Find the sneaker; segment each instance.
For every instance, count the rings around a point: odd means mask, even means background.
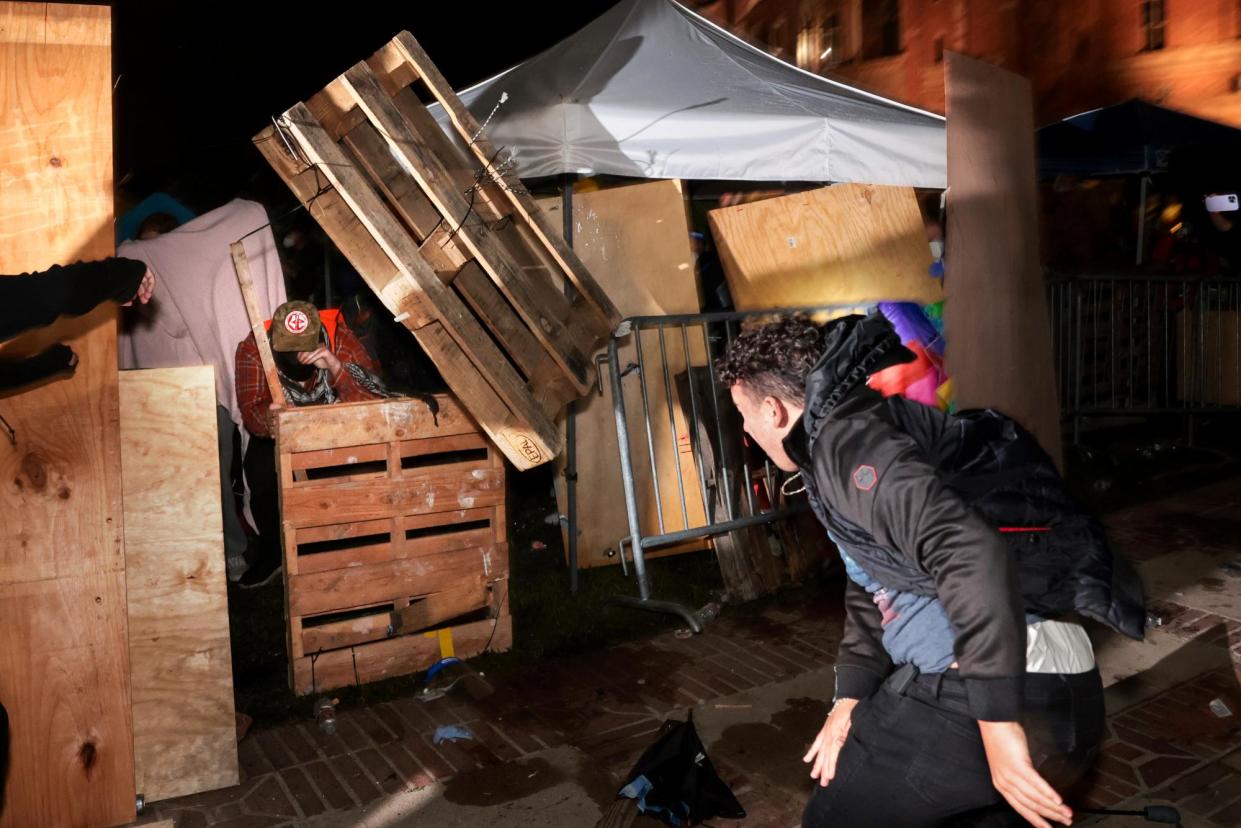
[[[258,563],[250,567],[238,582],[240,588],[247,589],[266,586],[278,577],[282,572],[282,567],[278,561]]]

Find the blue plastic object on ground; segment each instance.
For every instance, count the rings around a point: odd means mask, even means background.
[[[437,728],[434,734],[433,739],[434,744],[438,745],[446,742],[467,741],[471,741],[475,739],[474,735],[468,727],[460,725],[445,725]]]

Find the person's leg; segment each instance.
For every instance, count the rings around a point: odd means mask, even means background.
[[[833,826],[927,828],[941,824],[947,817],[992,803],[996,799],[976,725],[970,718],[909,695],[902,695],[887,684],[855,709],[850,735],[838,759],[837,777],[825,788],[817,785],[803,815],[803,828],[829,828]]]
[[[238,430],[226,408],[217,405],[217,424],[219,452],[221,501],[226,563],[229,579],[236,582],[246,570],[245,554],[247,542],[246,537],[237,508],[237,500],[233,486],[234,436]]]
[[[1103,687],[1098,670],[1076,675],[1044,674],[1027,674],[1024,691],[1022,721],[1030,748],[1032,762],[1047,782],[1063,796],[1067,796],[1075,783],[1081,779],[1094,763],[1105,733],[1105,717]],[[954,828],[1020,828],[1029,824],[1005,803],[947,823]]]
[[[271,438],[250,437],[243,463],[246,482],[250,491],[250,509],[259,534],[258,555],[251,563],[251,569],[242,580],[243,586],[253,586],[267,583],[282,561],[278,482],[275,458],[275,443]]]

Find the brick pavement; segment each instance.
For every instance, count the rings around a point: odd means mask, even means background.
[[[348,811],[472,771],[525,759],[548,748],[575,746],[619,782],[668,716],[683,717],[686,708],[803,676],[830,665],[840,633],[840,605],[826,600],[791,606],[781,602],[762,611],[728,611],[702,635],[683,640],[670,633],[574,658],[549,660],[498,681],[493,694],[478,700],[462,692],[428,704],[409,698],[339,712],[338,734],[326,737],[310,722],[295,723],[251,734],[239,746],[243,783],[229,789],[151,804],[141,823],[173,818],[176,828],[269,828],[298,825],[313,817]],[[1109,691],[1108,737],[1100,763],[1073,800],[1090,808],[1159,801],[1174,802],[1201,827],[1241,825],[1241,621],[1180,604],[1175,595],[1154,596],[1167,624],[1162,632],[1220,653],[1218,663],[1136,703],[1124,703],[1125,693]],[[1208,549],[1224,563],[1241,555],[1241,523],[1241,483],[1233,482],[1111,515],[1107,522],[1116,546],[1135,560],[1148,561],[1188,549]],[[742,826],[782,828],[799,824],[804,796],[791,795],[806,780],[791,780],[783,790],[750,778],[741,759],[721,746],[712,749],[712,759],[750,813]],[[478,742],[435,746],[431,736],[440,724],[466,724],[476,732]],[[1208,705],[1218,697],[1235,713],[1229,718],[1217,718]]]

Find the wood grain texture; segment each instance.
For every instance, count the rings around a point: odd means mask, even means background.
[[[264,324],[265,320],[261,311],[251,276],[247,257],[243,243],[239,241],[230,245],[230,252],[246,311],[251,323],[251,333],[254,337],[260,361],[274,405],[284,407],[286,403],[283,386],[279,379],[278,372],[271,346]]]
[[[122,461],[126,540],[126,581],[128,594],[136,786],[150,802],[231,786],[239,782],[228,609],[217,453],[215,378],[210,365],[123,372],[120,379]]]
[[[12,760],[1,827],[116,825],[133,819],[135,799],[121,500],[115,306],[108,303],[87,316],[60,322],[4,345],[5,357],[35,353],[58,341],[70,345],[81,360],[74,374],[0,399],[0,411],[18,433],[16,446],[0,440],[0,508],[5,516],[0,541],[0,698],[12,721]],[[0,273],[21,273],[113,253],[110,11],[108,7],[0,2],[0,207]]]
[[[1059,413],[1046,291],[1039,263],[1033,115],[1030,86],[1024,78],[972,58],[950,52],[947,58],[948,158],[949,201],[948,205],[947,296],[945,325],[947,332],[947,366],[958,408],[995,407],[1023,424],[1060,466],[1062,458]]]
[[[477,433],[477,426],[450,395],[436,395],[439,411],[433,414],[426,403],[419,400],[398,398],[321,406],[283,409],[277,417],[277,432],[282,453],[290,453],[340,448],[409,439]]]
[[[735,307],[740,310],[862,304],[880,300],[905,300],[927,304],[943,299],[941,284],[926,274],[932,261],[915,195],[911,188],[852,184],[843,184],[711,211],[708,216]]]
[[[354,684],[357,680],[366,683],[425,669],[441,659],[442,653],[440,638],[436,631],[402,636],[383,641],[325,652],[315,659],[313,685],[310,656],[296,659],[293,666],[295,692],[301,695]],[[502,616],[451,628],[452,648],[458,657],[469,658],[484,651],[501,652],[512,648],[512,616]]]
[[[390,517],[394,514],[422,514],[450,509],[470,509],[496,505],[503,500],[506,488],[503,470],[487,469],[439,473],[431,469],[423,475],[340,482],[325,480],[286,487],[282,493],[282,517],[285,522],[296,527],[322,525],[330,520],[348,523]]]
[[[623,316],[697,313],[700,307],[682,190],[678,181],[656,181],[574,195],[574,249]],[[577,402],[579,564],[584,567],[619,563],[619,555],[608,555],[629,532],[619,462],[611,390],[605,381],[603,395],[592,394]],[[647,389],[650,401],[660,496],[667,532],[696,527],[706,523],[699,477],[689,444],[687,424],[674,390],[672,403],[676,434],[669,424],[657,335],[643,334],[643,348],[648,367]],[[639,374],[634,372],[624,379],[639,507],[644,533],[657,534],[657,504],[645,436]],[[672,377],[685,370],[688,361],[679,328],[665,337]],[[705,349],[701,327],[690,327],[689,357],[695,365],[705,365]],[[682,517],[675,464],[679,455],[687,497],[688,527]],[[619,357],[622,366],[637,362],[635,336],[622,341]],[[562,205],[557,197],[542,200],[543,211],[562,227]],[[704,549],[708,542],[699,540],[671,548],[678,552]],[[563,484],[557,486],[561,512],[567,509]]]

